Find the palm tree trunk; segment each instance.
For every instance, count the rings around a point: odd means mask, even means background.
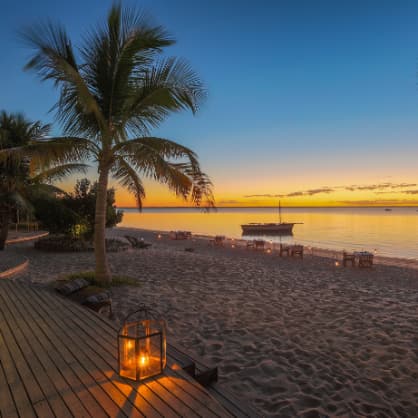
[[[108,176],[108,169],[101,167],[99,170],[99,176],[96,200],[95,219],[94,242],[95,256],[96,268],[95,266],[96,279],[106,285],[111,284],[111,272],[108,263],[105,245],[105,235],[106,213],[107,194]]]
[[[0,211],[0,251],[5,249],[6,242],[8,235],[9,229],[10,215],[9,211],[6,209]]]

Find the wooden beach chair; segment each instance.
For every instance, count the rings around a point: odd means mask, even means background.
[[[296,256],[300,256],[303,260],[303,255],[304,249],[303,245],[292,245],[290,248],[290,254],[292,257]]]
[[[282,257],[285,253],[288,257],[290,254],[290,246],[286,244],[281,244],[280,242],[279,251],[279,256]]]
[[[254,249],[254,242],[252,239],[251,241],[247,241],[246,244],[246,249]]]
[[[215,246],[224,246],[225,238],[225,236],[218,235],[214,238],[213,242]]]
[[[254,240],[254,249],[257,250],[264,250],[265,246],[265,241],[263,240]]]
[[[343,261],[343,266],[346,267],[348,262],[350,262],[352,266],[355,266],[355,254],[353,253],[349,253],[344,251],[343,254],[343,258],[342,263]]]

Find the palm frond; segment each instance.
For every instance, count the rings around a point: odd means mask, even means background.
[[[35,51],[32,57],[25,66],[25,70],[34,70],[42,81],[52,80],[55,87],[60,88],[60,99],[55,108],[58,120],[62,122],[67,132],[80,132],[79,128],[74,123],[74,116],[83,116],[88,119],[90,124],[96,125],[95,131],[105,130],[107,127],[100,108],[80,72],[70,40],[62,26],[49,22],[32,26],[21,33],[23,40]]]
[[[85,39],[84,46],[80,51],[85,64],[82,69],[83,76],[97,100],[107,121],[111,123],[113,129],[120,135],[124,135],[124,125],[120,123],[127,118],[126,112],[130,110],[126,105],[126,101],[130,99],[138,81],[143,79],[143,74],[147,71],[155,55],[161,51],[163,47],[171,45],[174,41],[161,26],[153,25],[148,16],[133,8],[122,9],[121,4],[114,4],[109,13],[106,24],[94,29]]]
[[[139,176],[135,170],[125,161],[121,158],[117,158],[113,167],[112,172],[113,177],[118,180],[122,187],[124,187],[131,193],[135,196],[137,204],[138,209],[141,210],[142,208],[142,201],[145,197],[145,191],[141,180]]]
[[[23,152],[30,157],[31,163],[31,168],[35,167],[41,170],[43,170],[51,166],[51,164],[57,165],[61,165],[79,161],[85,161],[90,158],[98,158],[100,150],[95,143],[85,138],[69,137],[59,137],[55,138],[50,138],[40,141],[35,141],[20,151]]]
[[[31,178],[34,183],[46,182],[50,183],[54,181],[59,181],[70,175],[74,173],[86,173],[89,166],[85,164],[75,163],[71,163],[67,164],[64,164],[57,166],[44,170]]]
[[[125,113],[129,116],[123,121],[127,128],[135,134],[146,135],[150,128],[159,126],[164,119],[171,113],[180,111],[188,108],[195,114],[206,97],[206,91],[203,86],[203,83],[185,60],[174,58],[168,58],[148,69],[145,73],[140,75],[132,92],[131,98],[127,100]]]
[[[202,172],[195,153],[188,148],[167,139],[152,137],[139,138],[115,145],[113,149],[115,154],[129,162],[131,167],[138,172],[143,172],[145,176],[149,177],[165,184],[177,195],[186,199],[190,197],[191,201],[199,206],[205,198],[208,207],[214,207],[214,200],[212,190],[212,183],[206,174]],[[180,160],[180,162],[176,162],[172,160]]]

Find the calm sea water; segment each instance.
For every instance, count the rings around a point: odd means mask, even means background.
[[[287,237],[265,237],[275,242],[295,242],[307,245],[339,250],[376,250],[378,255],[407,258],[418,259],[418,208],[394,208],[390,211],[386,211],[382,208],[284,208],[282,212],[282,220],[288,222],[303,222],[303,225],[294,225],[293,236]],[[121,226],[167,231],[174,230],[188,230],[194,233],[213,235],[220,234],[233,238],[242,238],[240,224],[252,222],[278,222],[278,211],[270,208],[220,208],[217,212],[205,213],[197,209],[165,209],[144,209],[142,213],[132,209],[124,209],[124,217]]]

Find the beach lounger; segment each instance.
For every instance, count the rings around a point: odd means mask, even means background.
[[[133,248],[138,248],[145,249],[151,246],[153,244],[147,243],[145,243],[143,239],[139,239],[133,236],[125,235],[124,237],[126,238]]]

